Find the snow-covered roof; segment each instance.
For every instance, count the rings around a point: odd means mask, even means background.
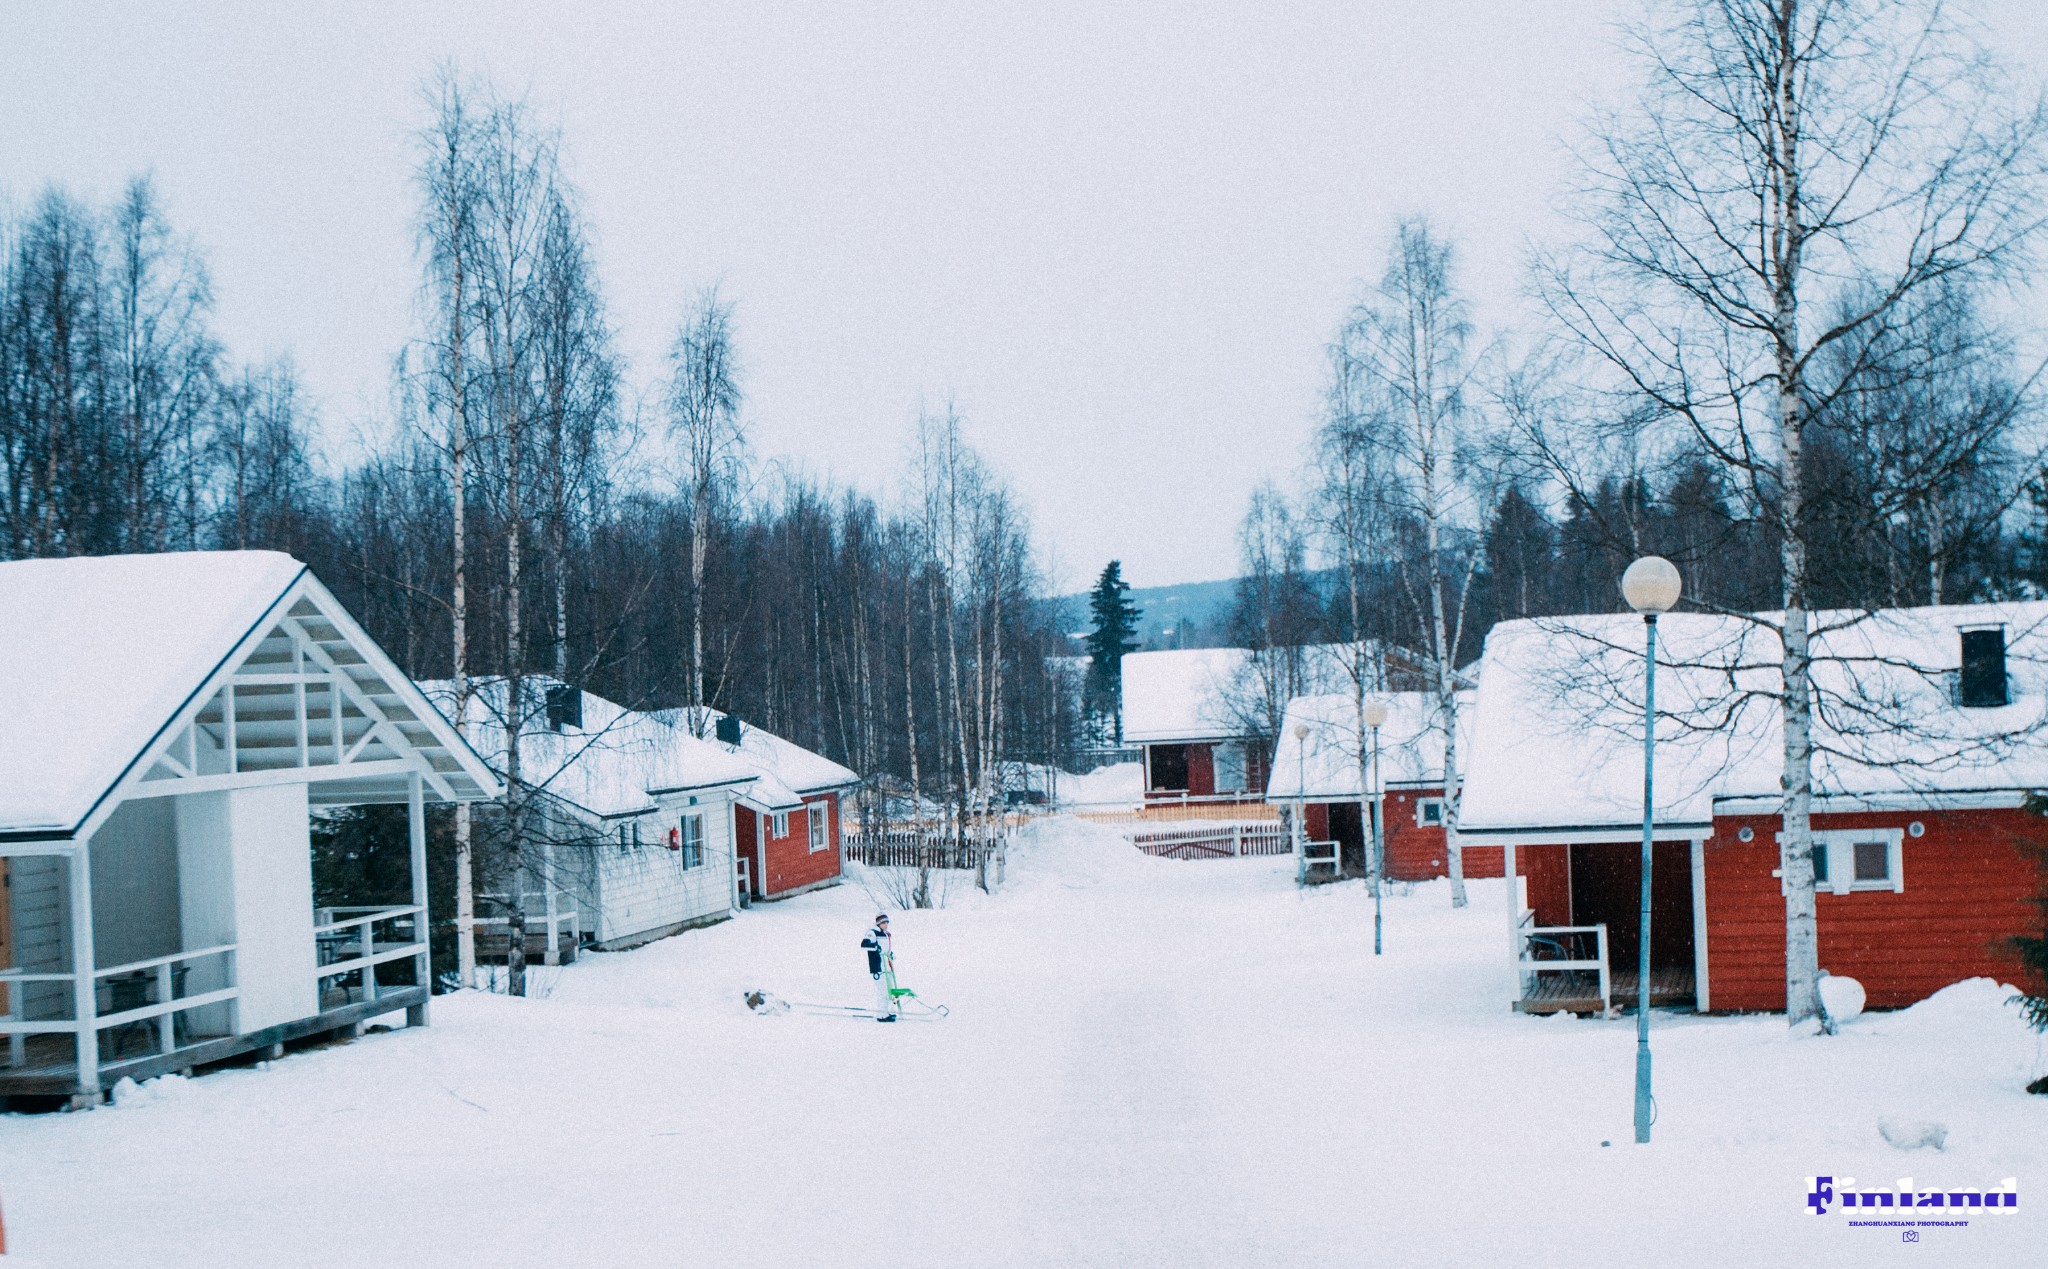
[[[2048,788],[2048,603],[2030,602],[1813,614],[1815,791],[1820,797],[1889,802]],[[1643,621],[1633,613],[1506,622],[1493,628],[1486,643],[1460,815],[1467,832],[1628,826],[1641,823]],[[1768,613],[1757,618],[1679,612],[1659,620],[1657,820],[1672,825],[1708,824],[1718,800],[1778,798],[1781,789],[1780,642]],[[2012,702],[2000,708],[1963,708],[1953,695],[1963,629],[2003,624]]]
[[[656,809],[656,795],[694,789],[749,785],[757,779],[756,769],[717,746],[677,729],[652,714],[631,710],[590,692],[581,692],[581,724],[555,731],[548,728],[547,692],[557,681],[541,675],[526,678],[521,695],[520,781],[598,817],[633,815]],[[508,770],[510,695],[507,679],[471,679],[472,695],[463,731],[473,745],[499,773]],[[452,681],[441,680],[421,685],[449,717],[455,713]]]
[[[62,558],[0,562],[0,778],[0,833],[17,836],[75,832],[206,687],[248,654],[291,611],[304,613],[359,658],[357,688],[401,710],[409,739],[460,797],[494,793],[488,773],[299,561],[280,552],[236,551]]]
[[[77,825],[185,701],[193,694],[305,570],[296,559],[273,552],[227,552],[29,560],[0,563],[0,748],[0,830],[57,829]]]
[[[741,721],[740,726],[741,742],[737,748],[716,740],[716,724],[726,714],[705,706],[701,729],[708,743],[746,764],[760,779],[746,794],[746,800],[773,812],[801,807],[802,796],[846,788],[858,784],[861,778],[849,768],[764,729]],[[652,716],[685,732],[692,732],[690,707],[653,712]]]
[[[1124,737],[1130,743],[1219,740],[1253,734],[1251,720],[1231,704],[1232,698],[1257,696],[1255,653],[1243,648],[1206,648],[1128,653],[1121,660],[1121,682]],[[1303,648],[1302,687],[1311,692],[1336,692],[1350,687],[1349,664],[1354,644],[1324,644]]]
[[[1362,736],[1355,697],[1349,692],[1297,697],[1289,702],[1274,756],[1266,797],[1275,801],[1356,799],[1366,791],[1361,782],[1360,755],[1370,758],[1369,738]],[[1434,695],[1417,691],[1378,694],[1388,709],[1387,719],[1379,733],[1380,778],[1384,786],[1441,787],[1444,743],[1442,720]],[[1461,736],[1469,737],[1472,696],[1460,694]],[[1306,739],[1295,738],[1297,726],[1307,727]]]

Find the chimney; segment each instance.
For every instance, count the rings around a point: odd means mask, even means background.
[[[729,714],[723,714],[717,720],[715,726],[716,739],[721,743],[737,748],[742,744],[742,724],[737,718]]]
[[[559,733],[567,728],[581,728],[581,689],[565,684],[555,684],[546,689],[546,710],[548,729]]]
[[[2007,688],[2005,633],[2002,626],[1961,630],[1961,667],[1958,699],[1961,706],[1968,708],[1994,708],[2009,704]]]

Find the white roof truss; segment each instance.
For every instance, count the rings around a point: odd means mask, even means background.
[[[315,806],[405,801],[409,777],[417,771],[433,797],[449,802],[497,797],[501,784],[469,746],[310,572],[302,572],[172,718],[71,836],[88,838],[122,800],[286,783],[306,783]]]

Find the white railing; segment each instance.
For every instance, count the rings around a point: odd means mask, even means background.
[[[424,908],[419,905],[397,906],[349,906],[320,909],[316,914],[315,939],[325,963],[316,966],[316,991],[324,993],[326,980],[360,972],[362,998],[368,1002],[377,999],[376,965],[423,955],[429,950],[424,935]],[[402,943],[396,941],[400,936],[394,932],[390,941],[379,943],[374,935],[376,925],[410,918],[411,931]]]
[[[140,960],[94,970],[94,1014],[89,1024],[92,1031],[155,1023],[158,1051],[167,1054],[179,1049],[178,1016],[188,1010],[238,1000],[233,961],[236,944],[225,944]],[[21,1004],[19,991],[8,990],[8,1011],[0,1017],[0,1034],[8,1035],[12,1065],[24,1064],[26,1036],[42,1034],[82,1034],[84,1028],[76,1017],[30,1020],[17,1017]],[[183,963],[222,957],[222,976],[228,985],[194,994],[177,995],[191,967]],[[34,983],[74,983],[73,974],[0,970],[0,986]],[[114,1011],[120,987],[131,984],[145,988],[153,997]],[[109,1010],[103,1012],[97,1003],[101,981],[107,981]]]
[[[582,948],[584,944],[584,915],[571,907],[555,910],[553,917],[543,913],[526,913],[526,936],[538,931],[547,937],[547,950],[554,953],[565,944],[571,948]],[[512,917],[477,917],[473,923],[477,929],[503,927],[507,943],[512,939]]]
[[[1334,841],[1310,841],[1303,844],[1304,871],[1320,866],[1329,866],[1333,876],[1341,874],[1341,843]]]
[[[1284,828],[1276,823],[1236,823],[1184,828],[1136,829],[1127,834],[1134,846],[1148,854],[1179,859],[1191,859],[1283,855],[1291,852],[1292,847]]]
[[[1612,1007],[1611,976],[1608,961],[1607,924],[1547,927],[1533,925],[1533,913],[1524,912],[1520,925],[1522,932],[1518,967],[1524,996],[1532,989],[1535,977],[1543,973],[1566,973],[1593,972],[1597,974],[1598,992],[1604,1013]],[[1591,959],[1573,955],[1577,936],[1593,935],[1595,954]],[[1559,954],[1554,957],[1538,957],[1533,953],[1546,946]]]

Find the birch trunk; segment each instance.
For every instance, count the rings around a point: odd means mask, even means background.
[[[1779,514],[1784,599],[1782,724],[1784,801],[1781,863],[1785,887],[1787,1020],[1793,1027],[1818,1015],[1818,955],[1811,824],[1812,780],[1811,694],[1806,544],[1804,540],[1803,439],[1805,412],[1799,332],[1799,288],[1804,247],[1799,139],[1801,122],[1797,80],[1798,0],[1781,0],[1776,14],[1774,88],[1777,103],[1768,158],[1772,176],[1771,242],[1779,440]]]

